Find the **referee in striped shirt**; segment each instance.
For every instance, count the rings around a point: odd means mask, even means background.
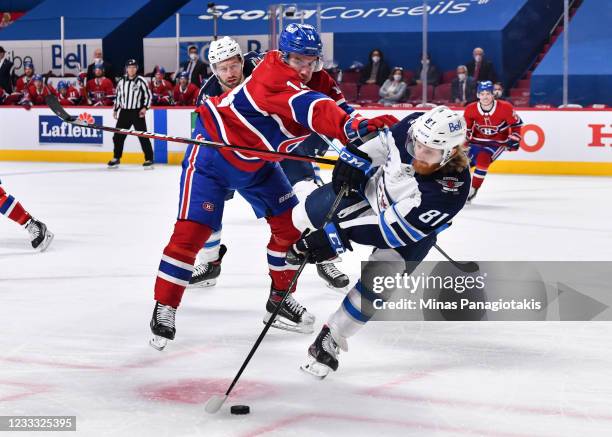
[[[133,59],[129,59],[125,65],[126,74],[119,81],[116,88],[116,98],[113,110],[113,117],[117,120],[116,128],[130,129],[133,125],[136,130],[143,131],[147,130],[145,118],[146,111],[151,107],[152,95],[149,86],[143,77],[137,75],[138,63]],[[114,156],[112,160],[108,162],[108,168],[118,168],[123,151],[126,134],[114,134],[113,138],[114,148]],[[153,169],[153,151],[150,140],[146,138],[139,137],[139,139],[145,160],[142,166],[146,169]]]

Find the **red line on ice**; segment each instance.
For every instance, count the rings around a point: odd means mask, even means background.
[[[444,398],[407,394],[392,394],[388,390],[401,384],[429,376],[437,371],[457,366],[442,365],[426,370],[413,372],[405,374],[394,380],[371,388],[359,391],[358,394],[379,398],[409,402],[442,405],[460,408],[485,408],[517,413],[566,417],[580,419],[587,419],[608,421],[612,421],[612,415],[606,414],[591,414],[578,411],[561,408],[557,409],[542,407],[523,405],[512,405],[499,403],[459,399]]]
[[[47,385],[27,383],[16,382],[12,381],[6,381],[0,380],[0,385],[4,385],[15,386],[27,390],[21,393],[17,393],[12,395],[8,395],[0,398],[0,402],[6,402],[13,401],[45,392],[50,391],[51,387]]]
[[[86,370],[115,371],[122,370],[142,368],[151,366],[161,362],[172,360],[209,351],[214,348],[211,345],[203,347],[185,350],[172,353],[157,353],[157,357],[144,359],[135,362],[118,365],[107,366],[81,363],[72,363],[59,361],[47,360],[35,358],[13,357],[0,357],[0,361],[48,366],[53,367]]]

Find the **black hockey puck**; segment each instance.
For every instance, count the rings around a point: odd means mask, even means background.
[[[231,414],[240,415],[245,415],[250,413],[250,407],[246,405],[234,405],[230,407]]]

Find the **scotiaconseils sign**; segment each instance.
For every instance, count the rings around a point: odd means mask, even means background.
[[[321,8],[320,13],[320,19],[325,20],[337,19],[398,18],[409,16],[419,16],[423,15],[424,9],[422,5],[410,6],[403,6],[383,8],[379,7],[366,7],[362,8],[337,5]],[[221,4],[215,7],[222,14],[218,17],[223,20],[242,20],[246,21],[261,20],[268,20],[270,17],[269,10],[255,9],[250,10],[240,9],[233,9],[228,5]],[[456,2],[452,0],[450,1],[440,1],[428,8],[428,15],[459,14],[466,12],[472,5],[483,5],[488,3],[488,1],[482,1],[478,3],[472,2]],[[317,13],[317,9],[297,9],[291,19],[304,20],[315,17]],[[204,14],[197,17],[203,20],[209,20],[213,19],[213,15],[208,14]]]

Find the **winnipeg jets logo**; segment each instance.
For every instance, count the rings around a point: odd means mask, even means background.
[[[436,182],[442,186],[442,192],[447,193],[452,193],[457,194],[460,187],[465,183],[460,181],[454,177],[445,177],[441,179],[436,179]]]

